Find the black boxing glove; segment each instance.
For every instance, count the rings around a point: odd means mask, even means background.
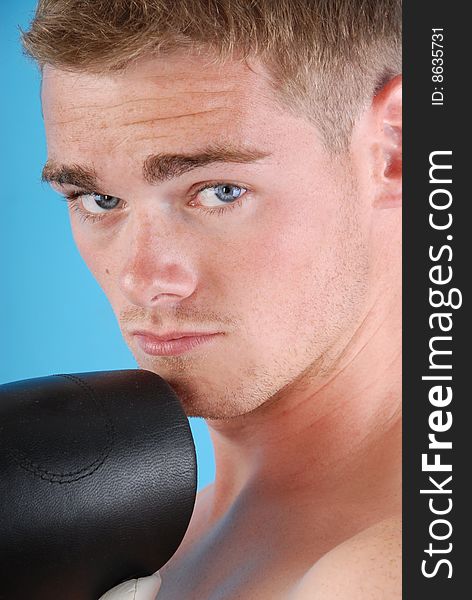
[[[189,523],[196,496],[196,454],[188,421],[176,395],[165,381],[153,373],[140,370],[61,375],[10,383],[0,387],[0,600],[53,600],[57,598],[72,600],[97,600],[104,592],[126,580],[143,577],[142,588],[152,584],[158,589],[159,576],[147,578],[167,562],[181,542]]]

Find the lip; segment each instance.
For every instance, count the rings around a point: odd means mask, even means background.
[[[165,334],[157,335],[147,331],[134,331],[132,334],[136,340],[142,351],[149,355],[156,356],[177,356],[188,352],[201,345],[210,343],[217,337],[221,335],[221,332],[169,332]]]

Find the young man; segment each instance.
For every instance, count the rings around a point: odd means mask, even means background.
[[[136,598],[164,600],[305,600],[392,600],[400,597],[401,191],[400,1],[220,0],[149,0],[119,1],[42,0],[24,43],[43,71],[42,97],[49,155],[42,177],[69,200],[73,232],[80,252],[112,304],[124,336],[140,366],[164,376],[178,392],[188,415],[207,419],[216,455],[216,481],[199,494],[189,530],[178,552],[157,576],[116,588],[109,596]]]

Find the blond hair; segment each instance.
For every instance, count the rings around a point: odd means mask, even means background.
[[[23,44],[27,54],[35,59],[41,67],[48,64],[60,69],[95,72],[123,69],[140,57],[152,55],[162,56],[183,49],[210,50],[218,61],[236,57],[244,59],[257,58],[267,69],[277,96],[283,105],[293,111],[304,113],[320,129],[327,146],[334,150],[346,147],[354,123],[363,109],[367,107],[378,89],[391,78],[401,72],[401,0],[40,0],[30,30],[23,33]]]

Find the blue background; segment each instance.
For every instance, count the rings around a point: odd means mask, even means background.
[[[40,77],[35,65],[23,55],[19,39],[19,26],[26,30],[37,3],[33,0],[0,2],[0,50],[3,86],[0,101],[1,129],[0,172],[0,383],[64,372],[78,373],[91,371],[136,368],[136,362],[122,339],[116,320],[104,294],[88,271],[74,245],[69,225],[66,204],[40,180],[41,169],[46,159],[46,150],[39,95]],[[199,490],[214,479],[214,462],[212,446],[205,422],[201,419],[190,419],[197,450]]]

